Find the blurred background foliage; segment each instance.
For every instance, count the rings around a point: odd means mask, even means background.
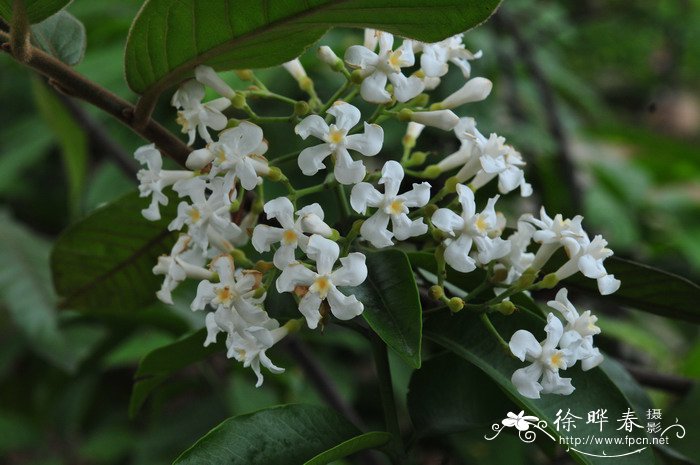
[[[6,56],[0,58],[0,335],[0,462],[8,464],[166,464],[217,423],[230,416],[281,402],[322,402],[282,347],[273,357],[288,369],[283,376],[268,376],[262,389],[254,389],[250,373],[227,361],[221,353],[171,374],[130,420],[129,403],[135,368],[142,357],[202,324],[188,312],[185,297],[175,310],[157,305],[139,311],[142,320],[87,317],[58,308],[49,273],[50,244],[63,229],[92,210],[135,189],[131,152],[144,142],[111,118],[83,104],[71,104]],[[460,111],[476,118],[482,133],[499,132],[524,153],[537,197],[509,208],[530,211],[542,203],[548,210],[573,214],[578,203],[588,229],[605,235],[616,254],[659,266],[698,281],[700,267],[700,1],[610,0],[555,1],[535,0],[505,0],[504,12],[464,37],[468,48],[484,51],[484,58],[473,64],[473,74],[490,78],[496,85],[490,98]],[[605,349],[623,360],[660,373],[700,378],[700,350],[697,327],[623,308],[596,304]],[[134,100],[123,79],[123,49],[129,25],[139,7],[139,1],[74,0],[68,10],[86,25],[88,50],[77,70],[120,96]],[[320,363],[367,422],[381,425],[371,363],[364,342],[353,334],[330,327],[325,333],[305,336]],[[493,443],[483,441],[483,426],[472,432],[418,443],[419,463],[543,463],[542,453],[515,440]],[[700,393],[695,389],[685,396],[652,389],[650,393],[657,407],[687,412],[700,409]],[[328,96],[341,81],[310,54],[302,58],[321,96]],[[417,148],[432,153],[429,162],[454,151],[458,140],[427,129]],[[282,70],[263,70],[259,76],[280,94],[299,94],[296,84]],[[273,127],[266,129],[272,159],[302,143]],[[323,40],[338,52],[361,39],[359,32],[333,31]],[[690,457],[700,457],[700,429],[687,425],[689,437],[675,444]],[[385,152],[399,154],[403,125],[387,123]],[[411,372],[406,365],[392,358],[400,399],[405,399]],[[173,112],[164,98],[155,117],[176,131]],[[460,85],[460,76],[448,75],[441,91],[447,94]],[[562,167],[562,154],[577,168],[573,171]],[[245,86],[231,73],[225,74],[234,85]]]

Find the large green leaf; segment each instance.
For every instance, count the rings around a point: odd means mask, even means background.
[[[391,434],[386,432],[378,431],[373,432],[368,432],[350,439],[328,450],[321,453],[310,460],[304,463],[304,465],[326,465],[358,452],[364,450],[380,447],[387,443],[391,438]]]
[[[605,301],[611,301],[622,305],[672,318],[679,319],[696,323],[700,323],[700,308],[697,304],[700,300],[700,285],[680,276],[643,264],[615,257],[610,257],[605,262],[605,266],[608,272],[614,274],[622,283],[620,289],[615,293],[605,297]],[[565,286],[575,288],[598,295],[596,280],[589,279],[577,274],[561,282]]]
[[[176,206],[172,198],[168,207],[162,210],[163,220],[152,222],[142,218],[140,210],[146,207],[148,200],[139,198],[137,193],[131,193],[117,201],[95,211],[65,231],[55,244],[51,259],[54,284],[59,294],[63,299],[62,306],[84,312],[109,314],[140,311],[145,305],[153,302],[162,277],[153,275],[152,270],[159,255],[169,252],[176,236],[166,228]]]
[[[131,88],[140,94],[153,89],[162,90],[186,77],[198,64],[208,64],[218,69],[270,67],[295,58],[332,27],[369,27],[428,42],[434,42],[464,31],[484,21],[494,10],[501,0],[311,0],[302,2],[295,0],[213,0],[202,2],[191,0],[149,0],[144,5],[133,23],[127,43],[125,58],[126,77]]]
[[[463,312],[459,314],[434,317],[427,323],[425,331],[426,337],[458,355],[477,367],[498,384],[503,391],[521,408],[547,422],[547,432],[556,438],[569,435],[584,438],[590,435],[617,438],[644,438],[644,430],[636,429],[629,433],[618,430],[616,420],[631,407],[626,395],[615,385],[600,367],[583,373],[578,365],[566,371],[565,376],[571,377],[576,390],[570,396],[544,395],[542,399],[528,399],[519,395],[510,380],[512,373],[525,365],[506,354],[499,344],[486,330],[475,315]],[[642,465],[654,463],[653,451],[647,446],[628,447],[624,444],[603,446],[589,445],[568,451],[581,464],[608,464],[610,459],[591,456],[581,452],[603,455],[625,454],[641,448],[638,453],[614,459],[616,464]],[[517,329],[526,329],[532,332],[540,339],[544,338],[542,319],[524,311],[510,316],[495,315],[491,317],[495,327],[507,341]],[[565,414],[568,409],[584,420],[578,420],[574,434],[557,431],[553,423],[560,408]],[[609,421],[601,434],[598,425],[586,423],[587,412],[602,408],[607,409]]]
[[[16,326],[27,340],[30,347],[43,358],[65,370],[73,372],[89,353],[101,333],[89,328],[75,326],[69,330],[60,328],[56,307],[57,299],[51,286],[49,271],[49,244],[26,228],[18,224],[5,212],[0,212],[0,291],[0,301],[8,310]]]
[[[174,465],[200,465],[204,464],[231,465],[267,465],[274,464],[301,465],[323,452],[333,448],[359,435],[358,429],[335,411],[324,407],[308,405],[284,405],[228,419],[213,429],[175,460]]]
[[[418,368],[421,363],[421,345],[422,311],[417,287],[410,264],[405,254],[398,250],[383,250],[385,251],[367,253],[368,277],[362,285],[343,290],[354,295],[364,304],[363,317],[377,334],[411,366]]]
[[[85,28],[81,22],[72,15],[65,11],[60,11],[32,27],[32,39],[40,48],[63,62],[71,66],[77,65],[81,61],[84,56],[86,45],[86,35]]]
[[[513,403],[501,392],[497,384],[476,367],[456,355],[449,353],[431,359],[424,363],[421,369],[414,371],[410,381],[407,403],[412,422],[419,436],[432,435],[438,436],[462,431],[472,428],[488,428]]]
[[[203,343],[206,338],[206,330],[202,329],[193,333],[174,342],[158,348],[147,354],[142,360],[135,375],[136,381],[133,388],[129,408],[129,414],[133,417],[139,411],[149,394],[172,374],[187,366],[202,360],[222,349],[222,345],[218,343],[204,347]]]
[[[33,24],[42,21],[57,12],[66,7],[72,0],[23,0],[26,9],[28,21]],[[12,16],[12,5],[14,0],[0,0],[0,16],[11,22]]]

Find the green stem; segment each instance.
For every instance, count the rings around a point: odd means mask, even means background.
[[[351,212],[347,197],[345,191],[343,184],[337,183],[336,186],[336,192],[341,209],[341,213],[343,218],[347,218],[351,216]]]
[[[288,97],[282,95],[267,91],[244,91],[243,93],[247,96],[277,100],[288,104],[292,106],[296,105],[297,101]]]
[[[268,165],[274,166],[279,165],[286,162],[291,160],[295,160],[297,158],[301,151],[297,150],[295,151],[284,154],[269,161]]]
[[[488,331],[494,336],[506,353],[512,356],[509,345],[508,344],[493,325],[486,313],[482,313],[478,316]]]
[[[329,99],[318,111],[319,115],[325,113],[333,104],[336,101],[341,97],[343,93],[347,91],[350,87],[354,85],[351,81],[346,81]]]
[[[385,419],[385,425],[388,432],[392,434],[392,440],[387,448],[391,451],[393,464],[405,463],[403,459],[404,453],[404,449],[394,396],[393,387],[386,345],[376,334],[372,333],[370,339],[372,346],[380,393]]]

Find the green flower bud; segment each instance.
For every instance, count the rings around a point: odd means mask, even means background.
[[[234,108],[238,109],[242,109],[246,107],[247,105],[246,99],[244,95],[240,93],[236,93],[231,99],[231,103]]]
[[[359,69],[355,70],[351,73],[351,81],[356,84],[360,84],[363,82],[364,78],[362,70]]]
[[[307,102],[303,101],[297,101],[294,106],[294,114],[298,116],[303,116],[309,113],[310,109],[309,105]]]
[[[249,69],[244,69],[242,70],[235,70],[235,72],[238,78],[244,81],[252,81],[253,79],[253,72]]]
[[[462,299],[458,297],[453,297],[448,301],[447,305],[450,310],[454,313],[456,313],[460,311],[464,308],[465,303],[464,303],[463,299]]]
[[[441,300],[444,296],[444,289],[439,285],[434,285],[429,288],[429,293],[432,298],[436,300]]]
[[[413,113],[413,111],[407,108],[402,108],[397,115],[398,120],[403,122],[407,122],[411,121],[411,116]]]
[[[434,179],[441,175],[442,173],[442,169],[437,165],[431,165],[427,167],[426,167],[421,174],[423,178],[424,177],[428,179]]]
[[[418,166],[422,165],[425,161],[428,155],[428,153],[418,151],[420,152],[413,152],[410,156],[406,164],[407,167]]]
[[[498,312],[504,315],[510,315],[515,312],[516,308],[516,307],[511,301],[507,300],[506,300],[492,307],[493,308]]]
[[[284,179],[286,177],[285,176],[280,169],[281,168],[275,167],[274,166],[269,168],[269,171],[267,175],[267,178],[274,182],[278,182]]]
[[[538,285],[538,288],[543,289],[550,289],[554,287],[559,283],[559,279],[557,277],[555,273],[550,273],[543,278]]]

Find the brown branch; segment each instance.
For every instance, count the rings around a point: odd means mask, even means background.
[[[532,78],[544,111],[548,130],[556,145],[556,156],[562,181],[567,185],[573,211],[578,212],[582,211],[582,188],[578,179],[575,174],[575,166],[570,151],[568,137],[562,123],[554,91],[547,77],[535,57],[535,53],[529,42],[523,35],[516,21],[501,7],[492,17],[495,25],[513,39],[519,56]]]
[[[51,80],[52,84],[60,88],[63,93],[85,101],[105,111],[129,127],[145,139],[156,144],[160,151],[184,166],[185,162],[190,150],[181,140],[154,120],[150,118],[142,127],[134,124],[134,106],[128,102],[86,78],[55,58],[40,50],[33,47],[29,58],[24,64]],[[3,50],[12,55],[11,47],[9,47],[10,35],[0,31],[0,41]]]

